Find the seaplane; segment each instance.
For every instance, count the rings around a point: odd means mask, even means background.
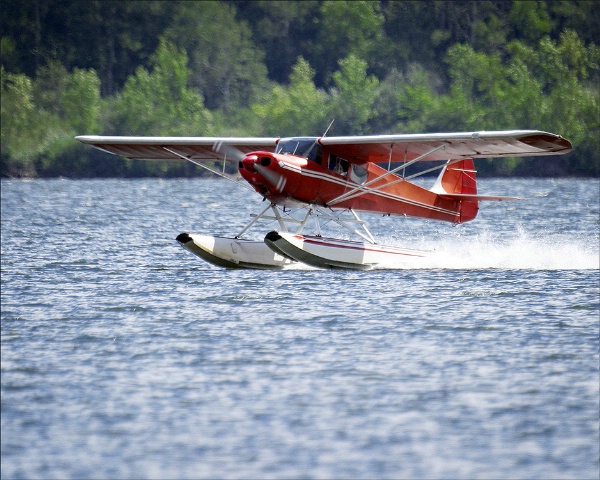
[[[358,214],[413,217],[460,224],[476,218],[481,201],[520,200],[515,197],[478,194],[474,159],[531,156],[561,155],[572,151],[572,143],[556,134],[535,130],[403,134],[360,136],[327,136],[327,131],[320,137],[151,137],[83,135],[75,137],[78,141],[114,155],[136,160],[189,162],[257,192],[266,203],[238,233],[229,237],[187,232],[180,233],[176,239],[185,249],[212,264],[227,268],[280,269],[298,265],[322,268],[367,270],[391,265],[395,268],[415,268],[426,263],[432,252],[379,244]],[[323,234],[322,224],[340,227],[352,238],[336,238]],[[248,232],[265,223],[278,227],[251,239]],[[431,188],[426,188],[418,178],[425,175],[436,177]]]

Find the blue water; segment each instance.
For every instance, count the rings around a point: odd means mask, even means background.
[[[389,244],[436,250],[440,264],[419,270],[334,271],[303,269],[280,271],[226,270],[206,264],[174,242],[180,231],[234,235],[262,205],[258,196],[222,180],[2,180],[1,399],[1,479],[202,478],[424,478],[599,478],[599,274],[600,180],[481,180],[480,192],[530,197],[525,202],[484,204],[476,221],[458,227],[423,220],[364,216],[375,234]]]

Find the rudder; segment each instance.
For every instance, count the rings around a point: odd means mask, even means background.
[[[476,172],[473,159],[469,158],[460,161],[447,164],[441,172],[436,181],[434,186],[431,191],[440,195],[447,194],[451,195],[456,194],[477,195],[476,176]],[[478,200],[459,200],[459,217],[458,224],[472,220],[476,217],[478,210]]]

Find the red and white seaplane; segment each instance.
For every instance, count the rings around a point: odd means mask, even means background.
[[[480,195],[477,191],[473,158],[515,157],[563,154],[571,151],[572,145],[566,138],[550,133],[531,130],[456,133],[276,138],[182,137],[78,136],[76,140],[128,159],[190,162],[242,185],[239,177],[225,172],[226,161],[238,162],[239,175],[269,203],[237,235],[227,238],[203,234],[181,233],[176,239],[183,247],[212,264],[229,268],[251,268],[270,269],[283,268],[299,262],[321,268],[371,269],[383,265],[408,268],[418,266],[430,256],[428,252],[378,245],[357,212],[416,217],[456,223],[468,222],[477,216],[479,201],[515,200],[514,197]],[[335,221],[359,237],[359,241],[322,237],[319,220]],[[245,237],[249,229],[262,220],[277,221],[280,229],[268,232],[264,238],[252,240]],[[440,172],[432,188],[428,189],[411,182],[414,178],[436,170]],[[407,167],[425,161],[440,161],[440,165],[426,168],[415,174],[407,174]],[[302,234],[309,223],[315,225],[316,235]],[[223,162],[223,170],[215,169],[215,162]]]

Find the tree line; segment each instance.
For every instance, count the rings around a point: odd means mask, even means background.
[[[598,11],[593,1],[221,1],[3,0],[1,7],[1,141],[0,164],[2,176],[199,176],[194,166],[125,161],[78,144],[72,137],[79,134],[221,136],[268,136],[321,135],[334,119],[329,135],[343,135],[515,129],[538,129],[557,133],[571,140],[575,148],[570,154],[560,157],[477,162],[481,172],[492,175],[567,175],[600,176],[600,153]]]

